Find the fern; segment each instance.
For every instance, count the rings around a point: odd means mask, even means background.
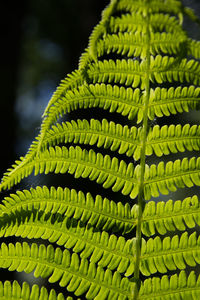
[[[63,288],[60,293],[34,285],[31,289],[28,283],[24,283],[22,287],[16,282],[0,282],[0,299],[47,299],[52,300],[73,299],[153,299],[199,299],[200,291],[199,267],[200,263],[200,208],[198,191],[200,184],[200,128],[198,124],[184,122],[182,115],[191,117],[191,111],[200,107],[200,42],[191,39],[183,29],[182,24],[185,15],[195,22],[200,23],[193,11],[177,0],[112,0],[109,6],[103,11],[101,21],[95,28],[90,38],[88,47],[80,58],[79,67],[64,79],[50,100],[44,113],[40,133],[30,147],[25,157],[21,157],[3,176],[0,188],[9,192],[0,205],[0,236],[3,240],[0,247],[0,267],[14,271],[30,273],[34,271],[34,276],[48,279],[49,283],[59,284]],[[32,174],[37,175],[55,173],[61,181],[64,177],[65,186],[38,186],[23,190],[19,184]],[[77,111],[78,117],[80,109],[85,112],[85,119],[73,117],[73,111]],[[76,182],[89,185],[78,190],[72,187]],[[11,243],[7,242],[7,237],[15,237],[21,240]],[[97,112],[97,117],[87,117],[86,112],[93,113],[95,108]],[[69,120],[60,122],[60,117],[67,116]],[[70,181],[67,173],[77,179]],[[10,192],[16,186],[16,192]]]

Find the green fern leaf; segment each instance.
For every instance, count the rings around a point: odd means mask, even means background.
[[[198,41],[192,40],[191,38],[189,45],[189,50],[190,56],[191,54],[194,58],[199,59],[200,57],[200,42]]]
[[[157,232],[162,235],[166,234],[168,231],[173,232],[177,229],[177,230],[182,231],[186,230],[186,228],[193,228],[197,225],[200,226],[199,209],[199,200],[196,195],[192,197],[188,197],[181,201],[179,200],[175,201],[169,200],[166,202],[161,201],[156,204],[155,202],[151,201],[146,204],[143,216],[142,231],[144,235],[149,236],[153,235]]]
[[[199,171],[200,165],[200,158],[192,157],[189,161],[186,157],[182,160],[169,161],[165,166],[163,162],[159,162],[158,166],[152,164],[150,168],[147,165],[145,175],[145,183],[146,183],[144,191],[146,200],[150,200],[151,196],[156,197],[160,195],[160,193],[165,194],[163,195],[169,194],[170,191],[174,192],[178,188],[191,187],[195,185],[198,186],[200,185]]]
[[[118,296],[122,299],[126,299],[130,296],[132,283],[126,278],[121,278],[120,274],[116,272],[112,274],[112,272],[108,269],[105,273],[102,267],[96,267],[91,262],[88,270],[88,261],[85,259],[80,260],[77,254],[75,253],[70,256],[69,250],[64,250],[64,252],[59,248],[53,249],[53,245],[49,245],[47,248],[43,245],[38,246],[34,243],[30,246],[25,242],[22,244],[16,242],[16,245],[12,244],[7,245],[3,243],[0,250],[0,266],[3,268],[9,268],[10,271],[17,270],[19,273],[23,271],[27,273],[34,271],[34,276],[44,278],[48,277],[51,283],[59,281],[59,285],[62,287],[67,287],[67,290],[73,292],[78,296],[87,291],[87,297],[90,299],[100,299],[101,296],[106,295],[107,299]]]
[[[169,299],[169,297],[173,299],[177,298],[188,299],[198,299],[200,290],[199,276],[197,280],[195,273],[191,272],[188,277],[185,272],[181,271],[179,275],[176,274],[171,276],[170,279],[165,275],[160,278],[156,277],[152,278],[153,279],[148,279],[142,284],[140,296],[139,295],[138,299],[153,299],[151,300],[158,299]]]
[[[50,100],[48,105],[44,112],[43,117],[45,117],[46,116],[50,106],[54,104],[58,98],[64,95],[67,89],[71,88],[76,87],[82,82],[82,78],[81,73],[77,70],[75,71],[63,80],[62,80],[60,85],[54,93],[51,99]]]
[[[161,88],[156,88],[155,90],[151,90],[150,95],[150,101],[149,106],[148,117],[152,120],[153,120],[155,116],[160,117],[166,116],[170,116],[171,114],[175,114],[185,112],[183,111],[187,112],[190,110],[199,108],[199,92],[200,92],[199,88],[194,89],[196,88],[193,86],[188,87],[190,88],[185,87],[183,88],[179,87],[175,89],[171,86],[168,90],[165,88],[159,89]]]
[[[39,213],[26,213],[26,211],[18,211],[14,214],[8,215],[4,213],[4,216],[0,218],[0,223],[2,224],[0,232],[0,236],[18,236],[31,239],[34,238],[46,240],[52,243],[55,243],[60,246],[63,246],[68,249],[73,249],[73,252],[80,253],[81,258],[90,258],[90,262],[98,263],[99,266],[104,267],[108,266],[109,270],[116,270],[129,276],[134,272],[134,260],[132,259],[135,252],[134,247],[134,240],[126,240],[122,237],[117,238],[114,234],[110,235],[104,231],[99,231],[90,226],[84,226],[83,222],[78,222],[73,219],[69,219],[68,217],[63,217],[59,214],[44,214],[43,212]]]
[[[112,0],[103,12],[101,21],[94,29],[89,39],[88,47],[81,56],[78,68],[64,79],[50,100],[44,113],[40,133],[32,143],[26,155],[17,160],[5,173],[0,186],[0,190],[14,190],[11,195],[5,197],[0,205],[0,236],[2,240],[0,248],[0,267],[14,271],[30,273],[34,271],[34,276],[48,279],[50,285],[57,283],[66,289],[66,294],[48,293],[46,289],[33,286],[31,293],[27,283],[21,288],[18,283],[0,283],[0,296],[21,299],[57,299],[61,300],[74,294],[76,298],[102,300],[106,299],[151,300],[199,299],[200,287],[199,267],[200,263],[200,239],[199,235],[200,217],[199,193],[200,179],[200,127],[193,112],[200,109],[200,42],[189,37],[183,25],[184,16],[189,17],[192,22],[200,23],[198,17],[179,0]],[[34,175],[54,173],[55,182],[44,186],[22,190],[18,183],[23,184],[30,175]],[[20,243],[8,244],[7,237],[20,238]],[[79,182],[85,192],[73,189]],[[78,114],[80,110],[90,112],[83,116]],[[68,116],[65,122],[61,122],[59,118]],[[62,186],[55,181],[63,178]]]
[[[60,148],[57,145],[56,148],[51,147],[42,153],[32,161],[28,163],[21,169],[17,169],[17,174],[13,177],[7,177],[6,184],[9,188],[14,184],[15,184],[25,177],[29,176],[34,171],[35,175],[43,173],[48,174],[49,172],[62,173],[70,172],[70,174],[74,174],[75,178],[83,177],[84,178],[89,177],[91,181],[96,180],[97,183],[102,184],[104,188],[108,188],[112,186],[112,191],[118,191],[122,189],[122,194],[126,195],[129,194],[134,199],[138,193],[138,189],[136,185],[137,179],[139,175],[139,167],[135,171],[132,163],[127,166],[123,159],[119,162],[117,158],[111,159],[109,155],[104,156],[99,153],[96,154],[93,150],[88,151],[84,150],[84,151],[79,147],[75,148],[71,146],[69,150],[65,147]]]
[[[166,125],[160,128],[158,125],[153,127],[149,132],[147,139],[147,143],[146,154],[151,156],[153,152],[158,156],[167,155],[171,153],[183,152],[187,150],[190,151],[199,151],[199,134],[200,130],[199,126],[195,125],[191,126],[188,124],[181,126],[180,124],[175,126],[173,124],[169,126]]]
[[[63,295],[64,294],[59,293],[57,296],[55,290],[51,290],[49,294],[47,290],[43,286],[40,290],[39,286],[35,285],[30,289],[28,283],[24,282],[22,286],[22,288],[16,280],[12,283],[8,281],[3,282],[5,283],[0,282],[0,299],[2,300],[6,300],[10,299],[15,300],[63,300],[65,299]],[[71,300],[71,297],[67,297],[67,299],[65,300]]]
[[[118,148],[118,153],[122,154],[126,153],[127,157],[133,155],[134,159],[138,160],[140,153],[140,141],[139,137],[141,133],[141,128],[131,127],[130,130],[128,126],[121,126],[121,124],[116,124],[113,122],[109,122],[104,118],[101,123],[99,120],[91,119],[89,123],[86,119],[80,120],[78,119],[77,121],[67,122],[60,124],[58,122],[57,126],[53,126],[50,130],[46,131],[46,135],[43,141],[42,150],[46,149],[50,146],[52,146],[64,143],[87,144],[92,145],[96,144],[98,148],[103,147],[106,149],[110,148],[111,151],[116,151]],[[40,140],[40,136],[38,136],[31,146],[28,153],[23,161],[20,167],[22,166],[36,156],[38,147],[38,141]]]
[[[57,190],[52,186],[50,191],[45,185],[42,189],[39,185],[36,189],[34,189],[19,191],[15,194],[11,194],[10,197],[6,197],[3,201],[4,205],[0,205],[0,217],[6,215],[14,214],[18,211],[35,210],[44,212],[46,214],[54,214],[56,213],[61,214],[69,218],[72,218],[91,225],[99,229],[105,230],[120,231],[124,233],[129,233],[135,227],[137,218],[137,206],[131,210],[130,206],[127,202],[124,206],[120,201],[116,204],[114,201],[103,198],[98,194],[94,199],[90,193],[84,194],[82,191],[70,190],[66,188],[63,190],[60,186]]]
[[[135,35],[131,35],[127,32],[119,34],[107,35],[105,39],[100,41],[98,45],[98,57],[100,57],[107,53],[115,52],[122,55],[127,55],[127,57],[138,56],[142,58],[145,57],[146,51],[145,47],[147,42],[145,37],[140,32],[136,31]],[[161,33],[152,34],[151,39],[150,50],[151,56],[161,52],[162,53],[176,54],[180,52],[183,46],[186,39],[184,34],[179,32],[175,32],[174,34],[170,33],[165,33],[159,34]]]
[[[166,0],[168,1],[162,0],[150,0],[148,4],[149,13],[150,12],[157,12],[159,11],[167,13],[176,14],[180,13],[181,11],[181,5],[180,1],[172,0]],[[142,13],[146,12],[146,3],[147,2],[138,0],[131,3],[130,1],[126,0],[121,0],[123,1],[119,1],[118,5],[118,9],[121,10],[125,10],[128,12],[135,13],[133,12]]]
[[[120,17],[116,18],[115,18],[111,16],[110,20],[110,24],[111,30],[113,33],[122,32],[128,32],[132,34],[137,32],[141,32],[145,33],[147,30],[147,25],[142,15],[140,14],[135,14],[133,19],[132,14],[125,14]],[[164,30],[169,33],[180,31],[183,32],[180,24],[176,18],[170,15],[168,15],[161,13],[155,13],[151,15],[150,16],[149,28],[151,32],[160,31],[160,32]]]
[[[161,273],[165,273],[169,270],[172,271],[178,269],[182,270],[186,268],[187,265],[193,267],[200,262],[199,258],[199,254],[200,248],[199,249],[200,239],[196,237],[196,231],[188,237],[188,233],[186,232],[181,235],[180,239],[176,234],[171,240],[169,236],[161,240],[159,236],[154,239],[149,239],[147,242],[143,239],[143,244],[141,248],[141,271],[143,275],[149,276],[157,272]]]

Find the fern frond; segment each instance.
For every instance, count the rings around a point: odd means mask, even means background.
[[[43,116],[44,118],[47,114],[49,110],[49,109],[57,100],[58,99],[63,96],[64,93],[69,89],[71,89],[78,86],[83,81],[81,73],[79,70],[75,70],[77,71],[74,71],[70,74],[63,80],[62,79],[61,83],[57,89],[54,93],[47,106],[43,114]]]
[[[43,142],[41,151],[43,151],[48,148],[46,147],[58,145],[61,143],[66,143],[83,144],[94,145],[96,144],[98,148],[102,147],[106,149],[110,149],[112,151],[118,151],[119,154],[126,154],[128,157],[133,156],[135,160],[138,160],[140,156],[140,149],[141,147],[140,142],[141,128],[123,126],[120,124],[116,124],[113,122],[108,122],[105,118],[100,122],[99,120],[91,119],[89,123],[86,119],[80,120],[78,119],[76,122],[72,120],[71,122],[67,122],[60,124],[59,123],[46,132]],[[27,162],[34,158],[37,153],[38,147],[38,141],[40,140],[40,136],[36,138],[36,139],[31,146],[28,153],[22,163],[24,167],[25,162]]]
[[[42,125],[41,135],[36,139],[39,141],[34,141],[29,150],[25,158],[21,156],[21,160],[16,161],[12,168],[9,168],[5,174],[0,185],[0,189],[4,188],[4,186],[8,186],[10,182],[5,182],[12,177],[17,177],[18,172],[28,163],[32,161],[33,157],[38,150],[42,134],[42,143],[46,144],[46,135],[49,129],[54,123],[57,118],[67,111],[69,112],[75,110],[84,106],[84,108],[93,107],[100,107],[111,112],[115,112],[120,113],[123,115],[128,115],[128,119],[133,119],[137,114],[139,123],[143,117],[143,104],[142,106],[143,96],[141,94],[139,89],[133,90],[130,88],[126,89],[122,87],[107,85],[101,84],[102,85],[95,84],[97,85],[82,86],[79,90],[75,90],[74,93],[70,91],[65,96],[65,98],[63,98],[52,106],[48,115],[45,119]],[[135,151],[135,159],[138,159],[139,151]],[[135,135],[134,130],[136,129],[132,129],[131,134]],[[123,147],[120,147],[119,151],[121,151]],[[128,150],[127,155],[131,155]],[[131,101],[134,99],[135,102]]]
[[[153,235],[156,233],[163,235],[169,232],[174,232],[175,230],[184,231],[188,228],[193,228],[197,225],[200,226],[200,220],[199,216],[200,212],[200,208],[198,196],[194,195],[193,197],[188,197],[183,200],[177,200],[173,202],[172,200],[168,200],[167,202],[161,201],[157,203],[151,201],[146,204],[144,211],[142,222],[142,231],[144,235],[149,236]]]
[[[81,258],[90,258],[90,262],[95,263],[104,268],[106,267],[111,270],[115,270],[128,276],[132,275],[134,271],[135,260],[134,259],[134,253],[133,240],[126,240],[122,237],[118,238],[114,235],[110,235],[104,231],[96,231],[89,223],[89,226],[84,226],[82,222],[78,222],[73,219],[70,219],[57,214],[53,215],[52,214],[48,215],[41,213],[27,213],[23,211],[17,211],[16,213],[9,216],[0,217],[0,224],[2,224],[0,232],[0,236],[14,236],[31,239],[38,239],[40,238],[64,247],[68,249],[72,249],[74,253],[79,253]]]
[[[171,153],[184,152],[185,150],[192,151],[200,151],[200,126],[195,125],[191,126],[188,123],[183,126],[179,125],[171,125],[169,126],[165,125],[161,127],[157,125],[150,129],[147,137],[146,150],[146,155],[152,155],[153,151],[157,156],[167,155]]]
[[[35,277],[48,278],[50,283],[58,283],[77,297],[99,300],[140,300],[199,299],[200,291],[200,280],[191,269],[198,270],[200,263],[200,237],[198,231],[200,224],[200,202],[197,195],[180,200],[162,201],[161,195],[175,194],[178,189],[188,188],[187,194],[191,195],[189,188],[200,185],[200,158],[197,153],[186,153],[200,150],[200,125],[187,124],[180,118],[180,124],[173,124],[173,115],[200,109],[200,42],[190,39],[182,25],[184,15],[189,16],[194,22],[199,22],[195,14],[178,0],[112,0],[103,12],[101,21],[94,29],[89,39],[89,44],[80,59],[78,69],[66,77],[52,97],[44,113],[40,133],[30,147],[27,154],[19,159],[5,174],[0,185],[1,190],[10,188],[32,174],[62,174],[63,179],[68,172],[75,178],[85,178],[81,182],[94,181],[102,188],[118,192],[116,200],[111,200],[72,189],[39,187],[29,190],[17,191],[4,199],[0,205],[0,237],[6,241],[8,237],[18,237],[29,240],[31,245],[26,242],[6,245],[2,243],[0,247],[0,267],[19,272],[34,272]],[[19,300],[23,290],[15,283],[0,284],[0,295],[6,291],[8,298],[16,293]],[[32,300],[36,300],[44,294],[44,299],[55,300],[64,300],[62,294],[57,297],[55,292],[41,292],[36,286]],[[93,111],[102,113],[106,110],[110,120],[114,119],[116,113],[121,115],[118,122],[106,120],[100,115],[95,119],[89,118]],[[185,152],[188,157],[172,161],[175,153]],[[90,111],[81,121],[78,114],[78,109]],[[69,121],[60,123],[58,119],[66,114]],[[123,202],[117,202],[121,194],[125,196]],[[32,239],[39,239],[40,246],[32,242]],[[170,155],[162,160],[157,158],[164,155]],[[95,151],[95,147],[100,148],[101,154]],[[158,125],[152,122],[156,116]],[[126,154],[126,162],[120,158]],[[68,115],[77,110],[77,114]],[[32,297],[29,292],[27,300]],[[51,245],[45,247],[44,242]]]
[[[200,277],[196,278],[194,271],[190,272],[188,276],[184,271],[181,271],[179,275],[175,274],[170,277],[165,275],[160,278],[154,277],[150,279],[146,279],[142,284],[140,289],[140,293],[138,299],[140,300],[147,299],[156,300],[161,299],[165,300],[170,299],[175,299],[175,297],[178,299],[198,299],[200,291]]]
[[[196,59],[200,59],[200,42],[195,40],[190,39],[188,44],[189,50],[189,55],[191,55]]]
[[[34,210],[48,214],[61,214],[69,218],[73,218],[81,221],[79,222],[90,224],[98,229],[107,230],[111,230],[114,232],[121,231],[124,233],[128,233],[133,230],[136,224],[137,214],[137,204],[131,209],[129,202],[124,205],[120,202],[116,203],[114,201],[103,198],[98,194],[94,199],[90,193],[85,194],[81,191],[71,190],[67,188],[63,189],[60,187],[56,189],[52,186],[50,190],[45,186],[42,188],[38,186],[36,189],[31,188],[30,190],[18,191],[3,200],[3,204],[0,205],[0,217],[6,215],[15,214],[19,211]]]
[[[144,74],[146,70],[146,63],[144,60],[140,64],[139,61],[130,59],[126,60],[124,59],[115,61],[110,59],[111,60],[105,60],[92,64],[88,70],[88,75],[90,79],[91,79],[93,83],[110,83],[128,86],[135,88],[141,85],[141,89],[144,89],[145,83]]]
[[[181,13],[182,11],[182,5],[180,1],[174,0],[151,0],[149,1],[148,2],[148,12],[151,13],[162,12],[176,15]],[[147,7],[146,2],[144,1],[139,0],[131,2],[128,0],[122,0],[118,2],[118,10],[126,11],[129,12],[133,13],[135,12],[139,13],[143,13],[144,17],[146,15]]]
[[[99,62],[92,64],[88,70],[88,75],[93,83],[111,83],[115,84],[117,83],[121,85],[130,86],[134,88],[140,86],[142,90],[145,89],[145,80],[144,75],[146,71],[146,61],[143,60],[141,63],[139,61],[130,59],[126,60],[123,59],[114,61],[110,59],[110,60],[99,61]],[[165,56],[157,55],[155,58],[151,55],[150,70],[150,80],[154,83],[173,82],[173,81],[182,83],[185,81],[192,84],[199,85],[200,65],[197,61],[184,59],[180,60],[180,63],[176,58]]]
[[[138,32],[146,33],[147,29],[147,25],[142,15],[140,14],[135,14],[133,19],[133,15],[129,14],[125,14],[120,17],[115,17],[117,18],[111,17],[110,20],[110,28],[111,32],[115,33],[120,32],[127,32],[132,34]],[[181,27],[179,22],[175,17],[165,14],[160,13],[156,13],[151,15],[150,16],[150,17],[148,29],[152,32],[160,31],[160,32],[164,30],[169,33],[180,31],[182,32],[182,27]]]
[[[150,80],[154,83],[163,84],[161,83],[168,82],[178,82],[183,83],[185,82],[190,83],[194,85],[199,85],[200,83],[199,79],[200,71],[200,65],[198,61],[193,60],[189,60],[185,58],[183,59],[179,59],[172,57],[158,55],[154,57],[152,55],[151,58],[151,66],[150,64],[151,71]]]
[[[39,286],[35,284],[30,288],[29,284],[26,282],[23,283],[22,288],[19,284],[16,280],[12,283],[8,281],[2,282],[0,282],[0,300],[51,300],[65,300],[64,295],[60,293],[57,296],[55,290],[52,289],[49,294],[45,287],[39,288]],[[68,296],[66,300],[70,300],[72,298]]]
[[[150,99],[149,104],[148,115],[149,119],[153,120],[155,116],[159,117],[168,116],[179,113],[186,112],[193,109],[199,109],[200,105],[200,87],[195,88],[193,85],[189,87],[176,87],[178,88],[170,87],[169,89],[163,88],[156,88],[155,90],[151,89],[150,94]]]
[[[67,173],[74,174],[75,178],[83,177],[84,178],[88,177],[91,180],[96,182],[106,188],[112,187],[113,192],[121,190],[122,194],[126,195],[130,194],[130,197],[135,198],[138,193],[138,187],[136,184],[138,176],[139,176],[140,168],[135,169],[132,163],[127,164],[122,160],[120,161],[115,157],[111,159],[109,155],[104,156],[99,153],[96,154],[92,149],[89,151],[83,150],[78,146],[75,148],[71,146],[69,150],[64,146],[61,148],[57,146],[55,148],[51,147],[38,155],[33,161],[27,163],[22,169],[18,169],[14,177],[8,175],[5,181],[2,185],[3,188],[9,187],[9,188],[31,174],[34,170],[35,175],[43,173],[47,174],[50,172],[61,173]]]
[[[67,249],[63,251],[59,248],[54,249],[52,245],[47,246],[41,245],[39,247],[33,243],[30,247],[25,241],[23,244],[18,243],[7,245],[3,243],[0,250],[0,266],[3,268],[9,268],[9,270],[17,270],[19,273],[23,271],[27,273],[34,271],[34,276],[37,277],[48,278],[49,282],[52,283],[59,281],[59,285],[68,289],[66,290],[73,292],[77,296],[87,293],[86,297],[90,299],[101,299],[101,295],[106,295],[108,299],[119,297],[122,299],[126,299],[130,296],[132,284],[126,277],[121,278],[120,274],[118,272],[112,273],[108,268],[105,272],[101,267],[95,267],[95,264],[89,262],[85,259],[80,260],[77,254],[75,253],[71,255]]]
[[[115,124],[113,121],[109,122],[104,118],[101,123],[99,120],[91,119],[89,123],[87,120],[79,120],[70,122],[62,123],[62,125],[53,126],[52,129],[47,132],[43,144],[45,149],[45,145],[52,146],[56,144],[73,142],[74,143],[94,145],[96,144],[98,148],[102,147],[114,151],[118,150],[119,155],[124,153],[128,156],[133,156],[135,160],[139,160],[140,150],[140,142],[141,128],[123,126],[119,124]]]
[[[182,160],[175,160],[174,162],[170,161],[165,164],[164,166],[164,162],[160,162],[157,166],[153,164],[150,167],[146,166],[144,191],[145,195],[145,199],[148,200],[152,197],[158,197],[161,193],[165,195],[169,194],[170,191],[174,192],[178,188],[191,187],[195,185],[200,187],[200,158],[191,157],[191,159],[185,158]]]
[[[169,270],[172,271],[177,269],[181,270],[185,269],[187,265],[193,267],[200,263],[200,257],[199,259],[200,249],[200,238],[197,239],[195,232],[189,236],[187,232],[184,232],[180,238],[176,235],[172,237],[174,238],[167,237],[162,240],[158,236],[154,239],[150,239],[146,242],[143,238],[143,243],[141,249],[141,263],[140,270],[145,276],[149,276],[157,272],[161,273],[165,273]]]
[[[146,37],[143,33],[137,32],[133,35],[129,33],[125,32],[126,33],[120,33],[116,34],[108,35],[102,40],[100,40],[97,47],[98,51],[98,57],[102,56],[106,53],[108,54],[112,52],[116,52],[118,54],[122,55],[127,55],[127,57],[135,57],[139,56],[144,59],[146,52],[146,46],[147,42]],[[184,33],[177,32],[173,33],[160,33],[156,32],[158,33],[151,34],[150,53],[154,55],[161,53],[176,54],[181,51],[181,49],[186,41],[186,37]]]
[[[51,107],[47,118],[43,121],[41,134],[42,133],[50,128],[58,118],[58,117],[63,115],[64,113],[73,111],[82,108],[87,109],[85,108],[99,107],[110,112],[116,112],[124,116],[128,116],[128,119],[132,120],[142,109],[143,112],[143,105],[142,107],[143,98],[142,94],[138,88],[134,90],[130,87],[126,89],[123,87],[101,84],[94,84],[86,85],[86,84],[76,89],[68,92]]]
[[[91,58],[95,61],[97,57],[96,52],[96,43],[101,36],[106,32],[106,23],[109,22],[109,18],[115,10],[116,4],[117,6],[117,2],[116,0],[112,0],[111,2],[103,12],[102,15],[102,19],[100,23],[96,26],[91,35],[89,41],[88,51],[86,51],[86,61],[87,62],[81,63],[80,64],[79,70],[75,71],[71,74],[63,81],[62,80],[61,84],[53,95],[48,104],[43,115],[43,117],[48,115],[49,110],[51,106],[55,104],[63,95],[65,92],[73,87],[77,87],[77,85],[84,82],[86,78],[85,79],[84,72],[84,68],[87,67],[87,63],[91,60]],[[85,59],[80,59],[84,61]]]
[[[102,19],[100,23],[95,27],[89,39],[89,42],[88,51],[91,57],[95,60],[97,59],[97,49],[96,44],[101,37],[105,34],[107,30],[107,26],[109,22],[109,20],[111,16],[115,11],[116,10],[117,0],[112,0],[110,4],[110,5],[107,6],[102,13]],[[80,66],[82,69],[82,64]]]

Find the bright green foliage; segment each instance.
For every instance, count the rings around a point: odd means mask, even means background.
[[[10,282],[0,283],[0,299],[47,299],[51,300],[76,299],[90,299],[171,300],[200,299],[200,279],[199,275],[200,257],[200,208],[198,192],[200,184],[200,127],[193,119],[189,124],[192,110],[198,110],[200,106],[200,42],[191,39],[183,29],[182,24],[185,15],[199,23],[198,19],[190,8],[185,8],[179,0],[112,0],[110,4],[102,13],[102,20],[95,28],[90,38],[88,47],[80,58],[79,67],[64,79],[52,97],[44,113],[40,133],[30,147],[25,157],[21,157],[5,174],[0,185],[1,190],[11,189],[31,175],[47,174],[54,173],[60,180],[64,178],[64,187],[51,186],[48,181],[46,186],[20,190],[16,187],[16,191],[3,199],[0,205],[0,236],[3,240],[0,247],[0,267],[15,271],[28,273],[33,272],[35,277],[47,278],[50,284],[57,283],[64,289],[57,297],[54,289],[48,293],[46,289],[34,285],[31,290],[26,282],[22,287],[15,281],[12,285]],[[21,242],[7,243],[7,237],[16,237]],[[88,117],[87,112],[91,115],[95,110],[98,114],[92,118]],[[70,187],[81,182],[79,190]],[[86,114],[83,120],[79,115],[80,110]],[[59,118],[67,116],[67,121],[60,122]],[[71,113],[76,110],[77,119]],[[74,178],[70,182],[68,173]],[[89,182],[85,188],[80,188]]]
[[[97,267],[95,263],[90,262],[90,265],[87,259],[80,259],[76,253],[71,254],[67,249],[63,251],[59,248],[54,249],[52,245],[46,246],[42,244],[38,247],[34,242],[30,247],[25,241],[24,243],[8,244],[2,243],[0,251],[0,266],[3,268],[9,268],[10,271],[16,270],[19,272],[24,271],[28,274],[34,270],[34,277],[49,277],[49,282],[53,283],[59,281],[59,285],[64,288],[66,285],[68,290],[75,293],[78,296],[86,292],[89,299],[92,299],[97,291],[100,298],[105,294],[115,298],[126,299],[130,293],[132,285],[127,278],[122,278],[118,272],[112,272],[108,268],[105,272],[101,266]]]
[[[45,287],[40,288],[36,285],[35,285],[30,289],[29,285],[25,282],[23,283],[22,287],[21,287],[16,280],[12,284],[8,281],[3,282],[5,283],[0,282],[0,299],[3,300],[54,300],[64,300],[64,296],[61,293],[57,296],[55,290],[51,290],[49,294]],[[67,297],[67,299],[66,300],[71,300],[71,297]]]

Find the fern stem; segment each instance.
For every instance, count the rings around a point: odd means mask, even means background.
[[[140,168],[141,166],[140,182],[138,198],[138,222],[136,230],[136,260],[134,276],[135,285],[133,295],[133,300],[137,300],[139,295],[140,283],[140,271],[141,251],[142,233],[141,229],[143,209],[144,205],[144,178],[145,174],[146,152],[146,146],[148,131],[149,130],[148,125],[148,109],[150,94],[150,81],[149,77],[150,69],[150,40],[149,21],[148,6],[148,2],[147,5],[146,15],[145,17],[147,25],[146,40],[146,55],[145,59],[146,61],[145,84],[145,94],[144,110],[143,127],[142,125],[143,131],[141,153]]]

